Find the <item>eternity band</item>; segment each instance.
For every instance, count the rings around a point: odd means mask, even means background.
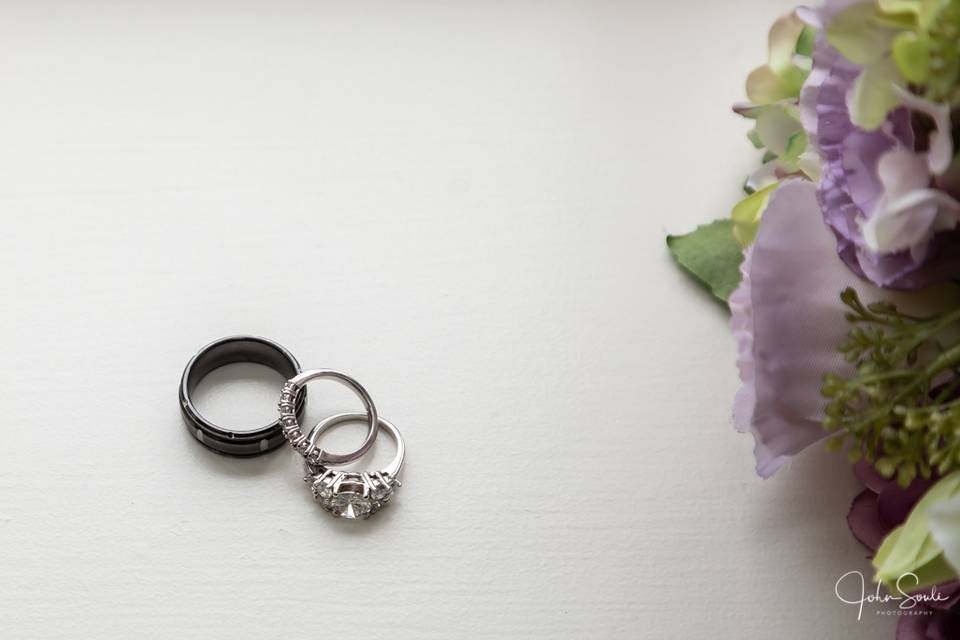
[[[377,412],[371,396],[363,386],[353,378],[341,372],[327,369],[320,369],[303,372],[293,377],[284,384],[281,391],[281,397],[278,405],[282,430],[284,436],[298,453],[302,455],[310,464],[347,464],[358,459],[367,453],[376,439],[379,427]],[[317,447],[301,429],[296,406],[296,399],[303,390],[307,382],[320,378],[327,378],[337,381],[351,389],[359,396],[365,407],[369,428],[365,439],[358,449],[348,454],[337,454],[325,451]]]

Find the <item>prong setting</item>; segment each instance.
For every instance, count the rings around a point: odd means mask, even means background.
[[[389,503],[400,484],[398,477],[402,468],[405,455],[405,446],[400,432],[390,421],[377,417],[381,432],[386,432],[396,445],[396,452],[392,461],[385,467],[373,472],[343,471],[332,469],[330,463],[320,461],[319,457],[305,454],[305,474],[303,479],[307,483],[316,502],[327,512],[337,517],[354,520],[368,518]],[[359,413],[344,413],[331,416],[320,422],[308,433],[307,442],[310,452],[320,451],[318,444],[319,437],[330,428],[345,422],[363,422],[367,416]]]
[[[336,472],[328,468],[309,465],[304,480],[309,484],[315,501],[326,511],[335,516],[347,519],[366,519],[384,507],[390,500],[395,489],[400,483],[392,476],[379,471],[373,474],[350,472]]]

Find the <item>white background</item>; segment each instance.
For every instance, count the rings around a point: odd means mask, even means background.
[[[0,636],[7,638],[246,638],[346,636],[406,638],[892,638],[892,620],[840,604],[832,592],[840,573],[869,566],[843,521],[856,486],[844,461],[813,450],[767,483],[754,477],[750,438],[734,434],[728,417],[737,379],[725,312],[673,266],[663,237],[727,213],[756,157],[728,105],[741,98],[746,72],[765,60],[765,30],[790,3],[698,0],[682,2],[68,2],[3,0],[0,6],[0,386],[3,420],[0,477]],[[252,461],[220,458],[197,446],[181,424],[175,393],[182,367],[200,345],[239,332],[267,335],[287,345],[307,367],[338,367],[361,379],[406,437],[410,456],[397,502],[366,523],[335,521],[313,504],[288,450]],[[229,384],[237,368],[205,386],[204,407],[221,419],[267,421],[272,416],[276,379]],[[328,383],[311,384],[312,415],[359,406],[349,394]],[[339,437],[348,449],[362,428]],[[376,458],[390,458],[385,438]]]

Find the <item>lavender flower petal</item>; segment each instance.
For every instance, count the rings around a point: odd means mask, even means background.
[[[735,403],[734,419],[738,430],[754,434],[757,472],[767,478],[794,455],[825,436],[821,423],[825,403],[819,391],[824,373],[849,374],[849,365],[836,350],[848,330],[838,296],[842,289],[858,282],[836,257],[834,243],[821,218],[814,185],[806,181],[788,180],[773,194],[762,219],[756,240],[743,265],[744,279],[731,298],[732,328],[738,343],[738,363],[743,384]],[[860,284],[860,290],[873,289]]]

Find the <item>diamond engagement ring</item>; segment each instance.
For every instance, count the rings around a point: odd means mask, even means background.
[[[372,472],[357,472],[337,471],[324,464],[307,462],[305,480],[311,488],[314,498],[323,509],[335,516],[347,519],[366,519],[386,505],[401,482],[397,478],[403,465],[405,446],[399,430],[391,423],[382,418],[378,418],[379,427],[391,436],[395,442],[397,450],[393,460],[383,470]],[[307,436],[310,447],[316,447],[316,442],[324,432],[342,423],[364,421],[368,416],[361,413],[344,413],[332,416],[318,423]]]

